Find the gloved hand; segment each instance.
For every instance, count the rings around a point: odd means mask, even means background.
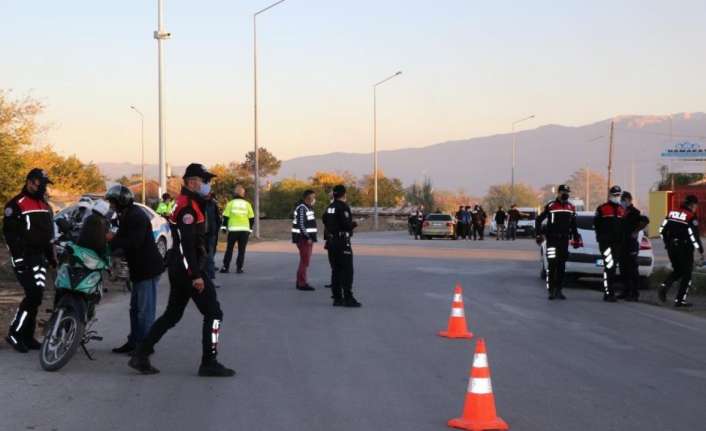
[[[584,245],[581,237],[579,236],[571,241],[571,244],[574,249],[577,249],[583,247],[583,245]]]
[[[537,245],[541,245],[544,241],[544,236],[542,234],[538,234],[540,235],[537,235],[535,240],[537,244]]]

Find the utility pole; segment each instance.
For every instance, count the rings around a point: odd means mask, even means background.
[[[613,165],[614,130],[614,121],[611,121],[609,139],[609,146],[608,169],[608,177],[607,175],[608,188],[610,188],[612,183]],[[606,189],[606,193],[608,192]]]
[[[154,37],[157,41],[158,49],[158,104],[159,154],[159,192],[160,196],[167,191],[166,132],[166,119],[163,107],[164,97],[164,53],[163,42],[171,37],[171,33],[166,32],[164,25],[164,0],[158,0],[158,28],[154,33]]]
[[[590,169],[587,165],[586,169],[586,173],[585,188],[586,186],[585,195],[585,207],[587,211],[590,207]]]
[[[633,197],[634,200],[637,201],[637,196],[635,177],[635,161],[631,159],[631,188],[630,192],[632,193]]]

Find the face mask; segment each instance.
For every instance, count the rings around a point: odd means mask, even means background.
[[[569,200],[570,196],[568,193],[563,193],[562,195],[561,193],[560,199],[565,202]]]
[[[625,208],[628,208],[629,207],[629,203],[627,201],[621,200],[620,204]]]
[[[615,204],[620,204],[620,202],[621,202],[619,197],[614,197],[612,196],[609,198],[610,202],[611,202]]]
[[[203,183],[200,188],[199,194],[204,197],[209,195],[211,191],[211,187],[210,183]]]

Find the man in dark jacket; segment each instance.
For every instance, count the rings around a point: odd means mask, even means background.
[[[456,238],[465,238],[466,227],[464,206],[459,206],[459,210],[455,213],[456,223]]]
[[[621,204],[621,200],[622,189],[617,185],[610,188],[609,193],[609,200],[597,208],[594,218],[594,225],[599,249],[602,255],[604,272],[603,274],[604,294],[603,301],[610,302],[616,302],[615,291],[614,287],[618,262],[623,253],[625,240],[624,225],[625,209]]]
[[[292,225],[292,242],[297,245],[299,253],[300,259],[296,276],[296,289],[303,291],[312,291],[316,289],[308,284],[307,273],[313,249],[313,245],[317,240],[317,227],[315,215],[313,207],[315,203],[315,192],[312,190],[306,190],[294,211]]]
[[[516,240],[517,234],[518,225],[519,221],[523,214],[518,210],[516,205],[512,204],[510,209],[507,214],[508,216],[508,226],[507,233],[508,239],[512,240]]]
[[[164,263],[154,240],[150,219],[141,208],[134,204],[134,194],[126,187],[119,184],[110,188],[105,197],[118,216],[118,232],[114,235],[109,233],[108,237],[112,251],[122,250],[127,261],[132,285],[130,304],[130,332],[124,345],[113,349],[113,353],[128,354],[133,352],[138,344],[142,342],[155,320],[157,287],[159,283],[160,277],[164,270]]]
[[[206,219],[206,239],[207,261],[207,276],[213,281],[215,288],[221,288],[216,282],[216,273],[215,256],[217,249],[219,233],[222,222],[217,202],[214,195],[211,191],[211,187],[210,182],[205,184],[204,191],[208,191],[208,195],[204,198],[204,212]]]
[[[24,290],[24,297],[10,326],[6,340],[17,352],[26,353],[31,349],[39,349],[41,345],[34,337],[38,308],[41,304],[46,280],[47,264],[56,266],[56,258],[52,242],[54,232],[52,211],[45,198],[47,185],[52,183],[43,170],[36,168],[28,172],[25,185],[21,192],[7,203],[4,208],[3,233],[10,251],[10,261],[17,279]]]
[[[143,342],[138,345],[134,355],[128,365],[143,374],[154,374],[160,372],[150,364],[149,356],[153,351],[153,347],[169,329],[175,326],[181,319],[189,300],[193,301],[203,316],[202,331],[202,358],[198,373],[202,377],[231,377],[235,375],[235,371],[224,366],[217,361],[218,347],[223,314],[212,281],[205,275],[207,254],[205,244],[206,220],[203,210],[205,192],[204,185],[214,177],[203,165],[192,163],[187,167],[183,177],[184,183],[181,192],[176,201],[176,205],[169,218],[174,244],[170,254],[168,271],[170,283],[170,291],[169,300],[164,314],[156,320]]]
[[[507,239],[506,232],[506,228],[507,214],[504,210],[502,206],[500,206],[495,214],[494,219],[496,226],[496,240],[503,240]]]
[[[623,191],[621,198],[621,204],[625,208],[624,227],[624,246],[620,262],[620,269],[623,280],[624,289],[616,298],[636,302],[639,298],[639,269],[638,258],[640,247],[638,240],[640,232],[648,226],[649,220],[646,216],[642,215],[639,209],[634,206],[632,196],[628,191]]]

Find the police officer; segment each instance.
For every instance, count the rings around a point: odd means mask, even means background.
[[[43,298],[43,291],[46,283],[47,263],[56,267],[56,258],[52,243],[54,232],[52,211],[45,198],[47,185],[52,183],[43,170],[36,168],[27,173],[25,186],[19,194],[5,204],[4,213],[3,233],[10,251],[10,260],[17,279],[23,288],[25,295],[11,324],[6,340],[17,352],[26,353],[31,349],[39,349],[41,345],[34,337],[37,312]]]
[[[624,220],[626,211],[621,204],[622,189],[616,185],[610,188],[609,193],[609,200],[597,208],[594,217],[594,225],[596,233],[596,237],[602,257],[604,270],[603,275],[604,295],[603,299],[607,302],[616,302],[614,286],[616,277],[616,271],[625,246]]]
[[[228,231],[226,251],[223,260],[223,265],[220,272],[228,274],[235,244],[237,243],[238,247],[238,254],[236,260],[237,273],[244,273],[243,269],[245,253],[250,233],[254,224],[254,212],[251,204],[245,198],[245,190],[243,186],[237,185],[235,189],[235,198],[227,203],[223,213],[223,225]]]
[[[700,253],[702,263],[704,258],[704,249],[700,239],[696,212],[698,201],[696,196],[688,195],[680,208],[669,213],[660,227],[660,233],[665,244],[673,270],[661,285],[658,292],[659,298],[662,302],[666,302],[666,295],[674,281],[681,280],[680,287],[674,302],[675,307],[689,307],[693,305],[686,301],[688,291],[691,285],[691,280],[694,263],[693,253],[695,249]]]
[[[623,231],[624,235],[624,246],[620,262],[620,270],[623,278],[624,290],[616,297],[627,301],[636,302],[639,298],[639,269],[638,258],[640,246],[638,240],[639,234],[649,224],[649,219],[641,214],[640,210],[633,205],[632,195],[627,191],[623,191],[621,198],[621,204],[625,208],[624,227]]]
[[[191,163],[187,168],[183,177],[184,185],[176,201],[176,205],[169,219],[174,244],[170,254],[168,272],[170,284],[170,294],[165,312],[152,326],[143,342],[139,344],[128,365],[143,374],[154,374],[160,372],[149,362],[149,356],[153,351],[153,347],[169,329],[179,322],[190,299],[192,299],[203,316],[202,337],[202,361],[198,372],[199,376],[230,377],[235,375],[235,371],[224,366],[217,361],[217,355],[221,321],[223,316],[213,283],[206,275],[207,254],[205,241],[206,229],[206,220],[203,210],[204,196],[207,194],[204,185],[214,177],[202,164]]]
[[[351,210],[346,201],[346,190],[344,185],[338,185],[333,188],[334,201],[327,208],[322,218],[324,224],[326,228],[326,245],[331,253],[332,289],[333,306],[360,307],[361,305],[354,297],[352,292],[353,274],[353,254],[351,244],[351,238],[353,231],[357,226],[356,222],[352,220]]]
[[[171,197],[169,193],[165,193],[162,195],[162,199],[157,208],[155,212],[160,215],[164,217],[168,218],[172,211],[174,207],[174,202]]]
[[[566,263],[569,253],[569,241],[575,248],[582,247],[582,239],[577,229],[575,206],[569,201],[570,195],[570,188],[566,185],[559,185],[556,199],[548,203],[541,214],[537,218],[535,222],[536,241],[540,245],[546,240],[546,257],[547,261],[546,276],[546,284],[548,292],[548,300],[556,299],[565,300],[565,296],[562,292],[562,286]],[[542,231],[542,224],[546,219],[546,228]]]

